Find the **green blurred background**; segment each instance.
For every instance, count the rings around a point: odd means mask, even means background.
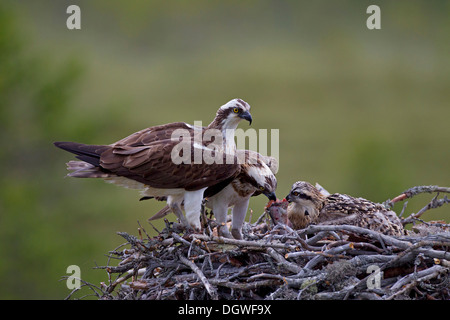
[[[62,299],[70,292],[61,279],[68,265],[80,265],[82,279],[97,284],[107,280],[105,272],[92,267],[106,264],[106,253],[125,241],[115,233],[121,231],[137,234],[138,220],[151,235],[155,233],[145,220],[165,204],[151,201],[140,202],[137,191],[122,189],[97,180],[65,179],[65,162],[72,159],[71,155],[53,147],[52,141],[75,141],[94,144],[108,144],[145,127],[176,121],[209,123],[218,107],[234,97],[242,98],[252,105],[253,129],[280,129],[280,161],[278,197],[283,198],[297,179],[318,182],[330,191],[350,194],[382,202],[412,186],[433,184],[450,187],[449,121],[450,117],[450,1],[343,1],[125,1],[95,0],[87,1],[1,0],[0,9],[0,299]],[[381,30],[368,30],[366,9],[371,3],[381,6]],[[81,7],[81,30],[68,30],[66,8],[71,3]],[[424,220],[443,219],[449,222],[449,207],[426,212]],[[416,212],[432,198],[423,194],[409,202],[407,213]],[[260,214],[267,199],[259,196],[250,202],[255,217]]]

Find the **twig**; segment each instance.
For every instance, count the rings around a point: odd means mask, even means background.
[[[75,292],[79,291],[82,287],[88,287],[94,294],[96,296],[100,299],[102,295],[99,292],[103,293],[103,290],[99,287],[83,280],[84,279],[76,278],[83,284],[78,288],[73,289],[70,293],[64,300],[69,300]],[[62,277],[61,277],[60,281],[66,280],[70,278],[73,278],[73,276],[64,276]]]
[[[400,289],[408,283],[411,282],[410,286],[401,291],[397,292],[386,298],[386,300],[390,300],[399,295],[403,293],[413,285],[417,285],[417,283],[435,278],[441,274],[448,274],[449,269],[438,265],[432,267],[425,270],[419,271],[420,272],[410,274],[402,278],[395,283],[391,288],[392,292]]]
[[[441,187],[433,185],[429,185],[431,186],[417,186],[410,188],[402,193],[398,196],[391,200],[388,200],[383,203],[387,207],[392,207],[395,203],[412,197],[418,194],[423,193],[431,193],[435,192],[442,193],[450,193],[450,188],[446,187]]]
[[[267,243],[259,241],[252,241],[233,239],[222,237],[210,236],[212,237],[196,234],[190,235],[194,239],[198,239],[206,241],[212,241],[218,243],[228,244],[235,245],[240,247],[261,248],[274,248],[292,250],[296,250],[298,247],[281,243]]]
[[[251,290],[257,289],[261,287],[271,287],[281,285],[282,281],[274,279],[262,280],[253,282],[245,283],[229,282],[231,281],[223,280],[212,279],[209,281],[213,284],[217,286],[221,286],[236,290],[248,291]]]
[[[348,225],[311,225],[306,229],[307,233],[312,234],[321,231],[327,231],[344,232],[344,231],[357,234],[365,235],[373,239],[377,240],[381,239],[387,244],[395,246],[399,248],[404,249],[408,248],[411,244],[405,241],[400,240],[395,238],[391,236],[388,236],[378,232],[360,227]]]
[[[273,248],[269,248],[268,247],[267,252],[278,264],[286,269],[294,273],[299,273],[302,269],[301,267],[284,259],[285,258],[274,249]]]
[[[209,294],[210,295],[212,300],[218,300],[218,296],[217,291],[210,283],[203,273],[195,264],[185,257],[180,253],[178,253],[178,257],[181,262],[190,268],[195,272]]]
[[[402,224],[405,225],[411,223],[413,223],[415,219],[419,218],[422,214],[428,210],[432,209],[437,208],[447,203],[450,203],[450,201],[446,195],[445,197],[441,199],[437,199],[437,194],[428,204],[416,213],[411,214],[410,216],[402,220]]]

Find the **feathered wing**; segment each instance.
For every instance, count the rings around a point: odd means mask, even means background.
[[[320,224],[334,224],[332,225],[345,224],[354,225],[374,230],[387,234],[398,236],[403,235],[403,228],[400,220],[394,212],[386,209],[380,204],[361,198],[356,198],[341,194],[333,194],[327,197],[327,202],[320,212],[319,221]]]
[[[194,130],[192,126],[186,123],[182,122],[175,122],[167,124],[155,126],[144,129],[134,133],[112,144],[112,146],[121,147],[127,147],[145,146],[150,144],[154,142],[165,140],[170,140],[174,131],[180,129],[182,129],[190,132],[190,131]]]
[[[180,142],[169,140],[163,140],[159,142],[154,142],[144,148],[142,147],[137,147],[134,153],[132,148],[127,150],[125,155],[122,148],[113,147],[102,154],[100,163],[101,167],[119,176],[123,176],[141,182],[154,188],[182,188],[189,191],[196,190],[213,185],[220,181],[235,175],[238,168],[238,164],[220,164],[214,163],[210,164],[202,163],[199,164],[193,163],[194,152],[194,148],[191,148],[191,158],[192,160],[190,164],[175,164],[172,159],[171,150]]]
[[[208,187],[233,176],[239,172],[239,166],[236,159],[231,163],[226,162],[227,158],[226,154],[222,154],[223,158],[222,164],[214,162],[210,164],[204,163],[194,163],[194,155],[196,148],[201,148],[200,152],[204,151],[206,142],[199,146],[194,146],[194,138],[190,141],[191,159],[191,164],[176,164],[172,159],[172,149],[180,143],[181,139],[171,139],[172,133],[178,129],[186,129],[193,138],[194,132],[191,126],[184,123],[173,123],[167,125],[154,127],[142,130],[127,137],[109,146],[96,146],[70,142],[55,142],[56,146],[77,155],[77,158],[92,166],[85,166],[72,162],[68,164],[69,170],[76,172],[71,175],[77,177],[92,177],[119,176],[134,180],[152,187],[165,189],[174,188],[182,188],[190,191]]]

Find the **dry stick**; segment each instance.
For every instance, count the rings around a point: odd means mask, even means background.
[[[113,283],[108,286],[107,291],[109,293],[110,293],[114,290],[117,285],[125,281],[134,275],[138,276],[142,276],[145,273],[146,269],[147,268],[140,268],[136,274],[134,269],[132,269],[128,270],[124,276],[120,277],[113,282]]]
[[[180,253],[177,255],[181,262],[190,268],[196,273],[200,280],[202,282],[210,296],[211,296],[212,300],[218,300],[218,295],[217,291],[210,283],[206,277],[203,273],[195,264],[185,257]]]
[[[252,241],[233,239],[221,237],[201,235],[199,234],[194,234],[190,236],[194,239],[198,239],[206,241],[213,241],[219,243],[236,245],[237,246],[249,248],[273,248],[291,250],[296,250],[298,247],[287,244],[279,243],[267,243],[259,241]]]
[[[188,246],[191,246],[191,243],[184,239],[182,237],[175,233],[172,233],[171,235],[175,240]]]
[[[442,274],[449,272],[448,268],[443,267],[438,265],[432,267],[425,270],[419,271],[420,272],[410,274],[402,278],[394,284],[391,288],[392,291],[398,290],[404,286],[406,286],[403,289],[397,292],[386,298],[386,300],[390,300],[403,293],[407,291],[422,281],[426,281],[434,278]],[[412,282],[409,284],[407,283]]]
[[[282,282],[282,280],[274,279],[262,280],[253,282],[245,283],[241,283],[231,282],[226,280],[210,279],[211,283],[217,286],[221,286],[237,290],[247,291],[259,288],[260,287],[266,287],[279,286]]]
[[[151,240],[151,238],[144,228],[141,225],[139,221],[139,219],[137,222],[139,226],[138,230],[140,235],[142,230],[142,232],[144,232],[147,237],[148,240]],[[157,231],[156,227],[155,230]]]
[[[272,248],[267,248],[267,253],[281,266],[290,271],[294,273],[299,273],[302,269],[301,267],[284,259],[285,258],[274,249]]]
[[[427,222],[419,218],[414,218],[414,220],[418,221],[425,225],[429,227],[432,226],[440,228],[445,228],[442,230],[447,230],[445,229],[450,228],[450,224],[445,223],[433,222]],[[449,235],[450,237],[450,234]]]
[[[353,233],[366,235],[373,239],[380,240],[384,241],[384,243],[403,249],[406,249],[412,245],[408,242],[397,239],[391,236],[385,235],[375,231],[368,229],[360,227],[349,225],[311,225],[305,230],[309,234],[314,233],[322,231],[329,231],[342,232],[344,231]]]
[[[403,251],[398,254],[392,259],[380,267],[380,271],[384,271],[386,269],[395,265],[398,261],[405,260],[405,257],[409,254],[417,252],[417,254],[421,253],[434,258],[447,259],[450,257],[450,253],[443,251],[436,250],[432,249],[426,249],[420,248],[427,245],[431,246],[436,245],[446,245],[445,243],[438,241],[421,241],[413,245],[412,245]],[[354,290],[359,289],[365,286],[366,282],[370,275],[369,275],[364,278],[352,288],[348,290],[344,298],[345,301]],[[407,259],[409,261],[413,260],[414,256]],[[407,261],[403,261],[404,264]]]
[[[70,292],[70,294],[63,300],[69,300],[74,293],[81,289],[81,288],[86,286],[94,292],[95,296],[98,296],[96,297],[101,298],[101,296],[99,293],[99,292],[103,293],[103,290],[99,287],[95,285],[89,283],[79,278],[76,278],[83,284],[78,288],[76,288]],[[69,276],[63,276],[60,280],[60,281],[69,279]],[[98,289],[98,293],[97,291]]]
[[[264,211],[258,218],[257,221],[252,225],[257,225],[261,223],[266,216],[268,214]]]
[[[120,245],[113,250],[113,252],[117,252],[117,250],[124,246],[128,245],[130,243],[128,242],[126,243],[124,243]],[[112,256],[110,255],[108,255],[108,258],[106,266],[108,266],[105,268],[110,268],[108,267],[110,264],[110,260],[111,262]],[[111,285],[112,284],[111,273],[109,272],[107,272],[108,276],[109,285]]]
[[[429,186],[416,186],[409,189],[403,192],[403,193],[391,200],[388,200],[384,202],[385,206],[392,207],[394,203],[410,198],[418,194],[423,193],[431,193],[435,192],[450,193],[450,188],[446,187],[441,187],[433,185]]]
[[[353,243],[349,243],[347,244],[329,249],[323,252],[310,252],[317,255],[307,263],[304,267],[302,271],[305,270],[311,270],[317,265],[321,262],[327,257],[332,258],[336,258],[345,259],[350,257],[348,257],[339,253],[341,253],[348,250],[352,250],[353,248]],[[292,253],[286,254],[286,258],[291,257],[292,257],[298,253],[296,252],[297,253]]]
[[[437,199],[438,194],[437,196],[432,199],[433,200],[416,213],[411,214],[410,216],[402,220],[402,224],[405,225],[411,223],[412,223],[417,219],[425,212],[428,210],[440,207],[446,203],[450,203],[450,200],[445,196],[441,199]]]
[[[392,208],[396,202],[405,200],[414,196],[421,193],[431,193],[435,192],[440,193],[450,193],[450,188],[446,187],[441,187],[433,185],[428,186],[416,186],[409,189],[403,192],[403,193],[391,200],[390,199],[386,200],[383,204],[386,208]],[[414,218],[418,218],[427,210],[441,206],[445,203],[450,203],[446,196],[442,199],[436,202],[437,195],[431,203],[418,212],[421,213],[411,214],[409,218],[403,219],[402,224],[405,225],[413,222]],[[406,207],[407,201],[404,205],[400,215],[401,217]]]

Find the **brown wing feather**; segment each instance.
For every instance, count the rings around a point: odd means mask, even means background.
[[[210,163],[193,164],[194,152],[193,143],[191,143],[191,164],[175,164],[171,158],[171,151],[180,141],[171,139],[173,132],[178,129],[186,129],[193,138],[194,132],[192,126],[179,122],[164,125],[148,128],[135,133],[108,146],[92,146],[75,143],[56,142],[55,145],[78,155],[80,159],[113,174],[135,180],[155,188],[183,188],[187,190],[196,190],[214,185],[239,173],[239,166],[235,158],[232,164],[226,164],[226,155],[223,156],[223,164]],[[210,141],[203,141],[204,147]]]
[[[101,167],[118,175],[133,179],[155,188],[183,188],[187,190],[196,190],[213,185],[238,173],[239,166],[235,160],[232,164],[225,164],[226,156],[223,156],[223,164],[208,164],[204,163],[198,164],[193,163],[194,159],[194,147],[191,143],[191,164],[175,164],[171,158],[171,151],[180,141],[168,139],[157,140],[160,138],[177,129],[181,128],[180,124],[169,127],[167,133],[161,128],[159,132],[152,129],[151,132],[143,130],[140,134],[133,134],[127,138],[123,139],[101,154],[100,165]],[[190,129],[186,125],[185,129]],[[191,132],[193,136],[193,130]]]
[[[382,212],[388,211],[380,204],[376,203],[363,198],[357,198],[346,195],[340,194],[332,194],[327,197],[326,203],[324,207],[324,211],[335,212],[339,212],[343,214],[364,213],[379,211]]]
[[[400,220],[394,212],[387,209],[380,204],[361,198],[356,198],[340,194],[332,194],[327,197],[327,202],[321,211],[319,223],[330,224],[347,224],[360,226],[381,232],[385,234],[399,236],[403,234],[403,228]]]
[[[167,124],[156,126],[144,129],[134,133],[114,143],[113,146],[118,147],[127,147],[146,146],[154,142],[165,140],[170,140],[173,132],[178,129],[192,130],[192,127],[187,124],[183,122],[176,122]]]

